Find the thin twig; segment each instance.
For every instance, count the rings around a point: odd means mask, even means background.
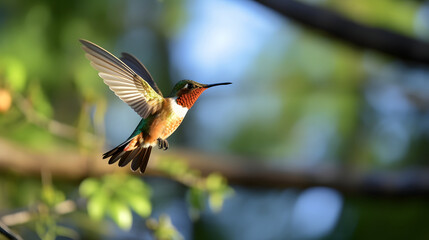
[[[84,138],[89,140],[91,142],[95,141],[100,138],[91,133],[87,132],[83,132],[74,127],[46,117],[42,114],[38,113],[32,105],[29,100],[17,93],[14,93],[14,99],[16,100],[18,109],[22,112],[28,121],[29,122],[43,128],[47,129],[51,133],[57,136],[68,139],[76,140],[78,134],[82,134]]]
[[[14,226],[24,224],[33,220],[35,216],[32,210],[33,209],[35,209],[35,207],[29,207],[28,209],[9,214],[5,215],[0,218],[0,223],[2,223],[6,226]],[[62,215],[70,213],[76,210],[77,209],[77,205],[75,201],[71,200],[68,200],[61,202],[54,206],[54,212],[59,215]]]
[[[22,237],[15,233],[10,230],[9,227],[2,222],[0,220],[0,233],[6,237],[7,239],[14,240],[22,240]]]

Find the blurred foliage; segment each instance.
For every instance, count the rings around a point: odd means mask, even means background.
[[[79,47],[78,38],[88,38],[102,42],[102,39],[111,38],[118,32],[119,26],[115,19],[107,18],[106,13],[111,6],[118,10],[122,5],[89,4],[83,1],[68,2],[67,7],[55,1],[19,1],[3,1],[1,5],[3,15],[0,32],[0,87],[12,95],[14,106],[20,106],[17,97],[22,97],[29,100],[35,111],[45,117],[59,119],[68,124],[73,124],[77,121],[81,122],[83,118],[89,118],[88,110],[81,112],[86,103],[96,106],[96,112],[105,111],[105,104],[101,81],[87,81],[95,74],[80,51],[76,51]],[[9,124],[0,124],[1,133],[11,139],[22,143],[23,139],[16,130],[24,128],[27,135],[35,131],[41,133],[35,138],[28,138],[24,139],[31,147],[41,142],[42,135],[50,135],[50,133],[29,128],[27,122],[22,120],[23,116],[17,116],[12,128]],[[63,139],[54,137],[49,145],[60,145],[65,143]],[[80,131],[92,130],[88,125],[82,124]],[[11,115],[16,113],[15,109],[9,109]],[[80,14],[74,14],[76,10]]]
[[[322,141],[330,146],[326,146],[328,156],[324,155],[318,157],[329,160],[330,156],[339,156],[339,159],[349,159],[349,156],[340,156],[349,153],[348,139],[355,137],[355,131],[358,126],[360,106],[362,104],[358,89],[364,84],[364,73],[362,63],[362,55],[358,51],[325,39],[317,38],[313,33],[304,32],[289,44],[288,54],[281,56],[279,61],[288,68],[276,68],[276,72],[271,73],[274,77],[272,81],[275,86],[274,94],[281,98],[279,110],[280,117],[270,120],[270,124],[261,124],[260,119],[254,119],[243,124],[231,143],[231,148],[235,149],[247,154],[252,155],[277,157],[286,155],[290,158],[312,158],[312,156],[298,156],[309,152],[303,150],[315,141]],[[263,56],[254,64],[263,65],[266,60]],[[324,140],[314,139],[318,133],[323,137],[331,138]],[[242,139],[246,139],[246,144],[241,144]],[[248,76],[258,73],[251,71]],[[274,142],[280,142],[283,144],[271,144]]]
[[[167,215],[161,215],[158,221],[154,219],[149,219],[146,223],[147,227],[153,231],[154,235],[157,240],[182,240],[184,239],[182,235],[178,232],[176,228],[172,225],[171,220]]]
[[[338,11],[344,14],[348,17],[356,21],[381,28],[390,29],[408,35],[415,36],[413,29],[415,22],[415,16],[421,5],[421,3],[414,1],[379,0],[377,1],[366,0],[354,1],[332,0],[325,1],[319,1],[324,5],[331,9]]]
[[[90,217],[98,221],[104,218],[106,215],[111,217],[118,226],[126,230],[130,229],[133,221],[131,211],[135,212],[143,218],[149,217],[151,213],[152,207],[150,200],[150,187],[143,182],[139,177],[119,174],[105,175],[101,179],[93,178],[86,178],[80,185],[79,190],[80,194],[88,200],[87,205],[88,213]],[[162,159],[157,162],[154,168],[172,179],[189,187],[189,195],[190,213],[195,219],[198,215],[200,211],[204,210],[207,197],[212,211],[220,211],[226,198],[230,196],[233,191],[227,184],[226,179],[222,176],[216,173],[211,174],[206,177],[202,177],[198,170],[190,169],[182,160]],[[148,220],[148,225],[155,233],[156,239],[177,239],[178,233],[171,224],[168,216],[161,216],[158,224],[155,220]]]
[[[79,184],[79,195],[86,199],[85,207],[88,213],[88,217],[96,222],[105,224],[106,217],[110,217],[117,226],[124,230],[130,230],[133,223],[133,212],[147,221],[148,228],[153,231],[155,238],[160,240],[172,239],[184,239],[171,223],[170,218],[166,215],[161,215],[158,221],[148,217],[152,215],[151,187],[139,177],[120,173],[116,173],[97,178],[86,178]],[[75,187],[74,183],[61,184],[59,188],[55,188],[46,172],[42,177],[42,181],[35,179],[21,179],[11,175],[3,176],[0,182],[0,187],[10,195],[0,196],[0,205],[8,209],[27,208],[23,213],[32,215],[30,219],[24,223],[28,228],[33,229],[40,239],[55,239],[59,236],[77,238],[80,234],[73,228],[61,223],[65,219],[70,219],[71,217],[62,215],[63,210],[59,205],[72,201],[76,207],[80,206],[81,199],[72,191]],[[199,191],[198,199],[189,200],[189,213],[195,217],[198,212],[204,210],[205,203],[208,199],[212,211],[221,211],[223,201],[232,194],[232,190],[227,184],[225,179],[220,174],[211,174],[204,178],[196,171],[188,168],[186,164],[178,160],[158,160],[159,166],[155,164],[154,168],[168,177],[189,187],[188,196],[194,192]],[[67,214],[76,215],[79,209],[66,210]],[[81,216],[79,221],[83,228],[88,220],[84,220]],[[169,169],[170,165],[174,167]]]
[[[119,2],[92,1],[94,2],[76,1],[65,4],[50,0],[36,2],[30,1],[3,1],[0,5],[0,11],[3,15],[0,19],[0,86],[0,112],[7,115],[0,118],[0,126],[1,136],[29,147],[44,151],[77,145],[83,150],[101,149],[103,142],[94,142],[86,137],[88,132],[104,134],[104,117],[107,107],[107,102],[104,95],[107,90],[101,81],[88,81],[96,77],[96,72],[88,63],[79,49],[78,38],[85,38],[111,49],[116,36],[122,29],[121,15],[124,11],[125,5]],[[96,178],[87,178],[80,184],[79,194],[87,199],[88,216],[98,222],[108,216],[122,229],[130,229],[132,225],[132,211],[145,219],[151,215],[150,187],[137,177],[117,174]],[[36,205],[34,229],[41,239],[54,239],[58,236],[76,237],[73,230],[58,224],[60,216],[54,212],[56,204],[65,200],[65,192],[54,188],[51,183],[40,186],[37,180],[26,180],[15,183],[9,182],[2,188],[10,194],[9,198],[1,198],[2,206],[11,208]],[[179,1],[168,1],[163,3],[144,3],[149,9],[155,7],[158,11],[148,15],[153,29],[159,31],[160,37],[172,35],[184,21],[183,4]],[[158,223],[151,225],[158,239],[176,239],[180,235],[171,224],[168,217],[163,216]],[[68,133],[56,133],[44,128],[56,119],[77,129],[76,135],[68,139],[63,137]],[[181,168],[165,170],[171,177],[182,178],[182,173],[199,183],[207,181],[183,164]],[[224,197],[221,188],[227,189],[226,181],[222,181],[223,186],[211,186],[209,192],[211,205],[220,210]],[[201,191],[206,192],[205,186],[198,186]],[[194,182],[186,182],[192,189]],[[18,198],[15,202],[8,202],[13,198]],[[165,14],[161,14],[161,7]]]
[[[147,218],[151,213],[152,207],[150,201],[150,188],[137,177],[126,175],[115,174],[113,175],[106,175],[100,179],[92,178],[85,179],[81,184],[79,188],[80,194],[88,199],[87,207],[89,216],[96,220],[101,220],[106,215],[110,216],[120,227],[127,230],[131,228],[132,222],[131,208],[133,210],[142,217]]]
[[[357,49],[291,23],[282,24],[278,34],[269,39],[250,62],[248,68],[235,83],[241,91],[232,98],[242,100],[242,105],[230,104],[235,108],[245,108],[249,115],[244,116],[221,144],[232,152],[259,158],[263,161],[288,161],[317,168],[319,162],[347,168],[358,166],[366,169],[383,168],[400,169],[427,166],[428,147],[427,126],[427,102],[422,105],[412,99],[427,99],[427,92],[420,79],[427,82],[427,69],[411,66],[367,50]],[[83,154],[101,151],[104,145],[105,117],[109,101],[106,97],[107,89],[84,57],[77,40],[81,38],[88,39],[116,53],[126,47],[144,53],[144,58],[161,89],[167,89],[171,86],[170,78],[174,73],[169,51],[176,35],[191,17],[188,9],[198,2],[169,0],[159,1],[58,1],[2,0],[0,6],[0,137],[39,151],[51,151],[55,149],[73,149]],[[97,240],[111,234],[108,219],[125,231],[133,227],[133,213],[146,220],[146,225],[157,239],[184,239],[168,215],[161,215],[156,219],[150,184],[138,177],[120,174],[85,179],[81,183],[57,181],[53,183],[46,177],[15,176],[6,172],[0,175],[0,210],[3,217],[17,209],[30,213],[32,220],[15,228],[32,239],[36,233],[41,239],[54,239],[61,236],[76,239],[83,236]],[[401,238],[428,237],[424,224],[428,209],[422,199],[400,200],[348,197],[342,218],[331,237],[349,230],[355,239]],[[420,1],[370,0],[353,1],[328,0],[324,1],[306,1],[337,11],[358,22],[399,32],[411,36],[417,36],[418,15],[424,3]],[[215,172],[205,177],[199,172],[190,168],[180,159],[161,159],[155,166],[156,170],[187,187],[185,197],[191,220],[198,222],[206,209],[219,212],[233,192],[224,177]],[[66,217],[56,211],[58,204],[71,199],[78,208]],[[72,134],[60,128],[57,133],[48,128],[54,120],[72,129]],[[143,33],[142,42],[133,42],[132,36]],[[251,98],[256,97],[258,101],[247,111]],[[218,71],[215,76],[224,77],[228,72]],[[80,195],[86,199],[86,205],[80,206]],[[265,211],[266,205],[255,210]],[[238,39],[243,45],[248,39]],[[193,128],[199,124],[187,124]],[[96,140],[88,136],[99,136]]]
[[[74,237],[76,234],[73,229],[62,226],[58,224],[59,217],[54,211],[55,206],[61,202],[65,200],[65,196],[63,192],[59,190],[54,188],[49,177],[45,175],[42,187],[40,199],[40,203],[36,207],[36,214],[34,222],[36,232],[39,237],[44,240],[53,240],[60,236]]]
[[[2,194],[0,198],[0,205],[8,209],[18,209],[20,216],[16,218],[17,222],[21,219],[30,218],[26,221],[22,223],[28,228],[33,229],[35,233],[31,233],[30,236],[37,235],[40,239],[53,240],[60,236],[72,238],[76,238],[78,235],[75,230],[62,224],[60,220],[61,218],[57,211],[58,204],[63,203],[66,199],[64,191],[68,186],[60,189],[55,187],[48,173],[43,173],[41,182],[40,179],[26,178],[4,174],[0,180],[2,191],[9,194],[8,195]]]
[[[221,175],[217,173],[211,173],[206,178],[202,177],[200,172],[194,169],[189,168],[183,161],[170,159],[161,159],[154,168],[169,175],[177,181],[190,187],[187,197],[191,207],[190,212],[192,219],[198,219],[200,212],[204,210],[206,205],[206,200],[208,197],[208,202],[211,210],[216,212],[221,210],[225,199],[233,194],[233,189],[229,187],[225,178]]]

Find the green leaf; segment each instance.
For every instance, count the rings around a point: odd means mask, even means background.
[[[141,195],[135,195],[135,197],[130,198],[129,201],[128,201],[132,209],[138,214],[143,217],[147,217],[151,214],[152,208],[151,204],[150,199]]]
[[[83,181],[79,187],[79,191],[81,195],[89,198],[88,203],[88,212],[91,217],[97,220],[101,219],[107,213],[121,229],[129,229],[132,224],[132,219],[131,208],[138,214],[143,217],[147,217],[151,214],[152,208],[150,200],[150,188],[138,177],[121,174],[112,174],[110,175],[106,175],[100,180],[93,178],[89,178]]]
[[[206,187],[208,191],[216,191],[223,187],[224,186],[226,182],[225,180],[220,174],[216,173],[213,173],[209,175],[206,180]]]
[[[16,92],[21,92],[24,88],[26,83],[27,75],[26,69],[21,61],[15,58],[9,58],[5,57],[7,58],[0,59],[0,66],[2,66],[3,64],[4,68],[0,67],[0,78],[4,71],[4,78],[9,86],[11,90],[15,91]]]
[[[147,184],[146,184],[139,178],[135,176],[129,176],[126,180],[122,185],[123,186],[122,189],[123,189],[129,194],[123,194],[126,195],[130,194],[133,196],[137,195],[141,195],[144,197],[149,197],[150,195],[150,189]]]
[[[171,222],[171,220],[169,216],[164,214],[159,217],[159,222],[154,219],[149,219],[146,223],[149,229],[153,230],[154,232],[155,239],[160,240],[182,240],[184,239],[182,235],[177,230]]]
[[[116,201],[112,201],[109,205],[109,213],[111,217],[116,223],[119,227],[125,230],[129,230],[131,228],[132,224],[132,215],[130,210],[126,204],[122,202]]]
[[[38,82],[29,82],[31,83],[29,88],[30,94],[30,99],[33,105],[37,112],[42,114],[46,117],[51,117],[53,114],[53,109],[51,105],[50,101],[45,94],[42,88]]]
[[[54,187],[52,184],[52,182],[47,180],[48,181],[43,181],[43,183],[41,191],[41,199],[46,205],[50,207],[53,206],[58,203],[65,200],[65,195],[63,192],[56,189]]]
[[[89,199],[87,205],[88,213],[90,217],[96,220],[100,220],[104,217],[106,210],[108,207],[108,196],[105,191],[101,190],[100,190]]]
[[[209,195],[209,203],[210,207],[214,212],[218,212],[222,209],[224,200],[225,198],[225,194],[220,192],[216,192]]]
[[[216,173],[213,173],[208,176],[206,180],[206,186],[207,190],[209,193],[209,205],[213,212],[218,212],[222,209],[225,198],[230,195],[233,191],[227,184],[227,182],[225,178],[221,175]]]
[[[79,188],[79,192],[82,196],[87,197],[91,196],[96,191],[100,188],[100,182],[97,180],[93,178],[87,178],[80,184]]]
[[[192,187],[188,193],[188,200],[192,208],[193,208],[200,211],[204,209],[205,205],[205,194],[203,190],[194,187],[193,189]]]

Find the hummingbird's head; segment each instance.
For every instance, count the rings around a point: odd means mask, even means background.
[[[180,105],[189,109],[191,108],[197,99],[198,99],[202,92],[211,87],[222,85],[226,85],[231,84],[230,82],[211,84],[203,84],[190,80],[180,80],[174,87],[170,96],[177,97],[176,102]]]

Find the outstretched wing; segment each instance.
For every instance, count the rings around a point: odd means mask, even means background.
[[[136,57],[131,54],[123,52],[121,57],[120,60],[121,60],[131,68],[147,82],[148,82],[151,87],[161,96],[163,96],[161,91],[159,89],[148,70],[147,69]]]
[[[86,53],[86,57],[90,60],[93,67],[99,71],[99,75],[114,93],[122,100],[134,109],[142,118],[146,118],[157,111],[162,107],[163,98],[161,94],[158,93],[151,86],[146,80],[144,76],[139,75],[128,65],[116,57],[97,45],[86,40],[79,40],[83,44],[82,48]],[[151,81],[154,82],[147,71]]]

